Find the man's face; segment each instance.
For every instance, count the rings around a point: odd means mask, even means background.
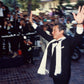
[[[23,24],[24,22],[24,20],[22,20],[21,19],[20,24]]]
[[[47,27],[44,27],[43,30],[46,31],[47,29]]]
[[[59,26],[57,25],[53,27],[53,29],[52,34],[54,39],[58,39],[62,36],[64,31],[63,30],[59,31]]]

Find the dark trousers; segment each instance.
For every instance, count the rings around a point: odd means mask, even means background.
[[[0,43],[1,50],[2,52],[0,53],[4,54],[8,54],[9,51],[8,40],[9,39],[5,38],[1,40],[3,41]]]
[[[53,78],[53,80],[54,84],[69,84],[69,80],[65,80],[56,78]]]
[[[27,62],[29,60],[31,60],[32,64],[33,62],[33,47],[31,51],[28,51],[28,46],[25,44],[23,39],[21,39],[20,42],[20,48],[22,51],[22,53],[24,57],[24,61]]]
[[[13,37],[9,39],[11,45],[11,49],[13,52],[17,52],[19,47],[19,37]]]
[[[0,35],[0,57],[2,57],[2,40]]]
[[[4,17],[0,17],[0,25],[2,25],[3,27],[4,23]]]

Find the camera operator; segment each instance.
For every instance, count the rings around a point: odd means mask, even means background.
[[[4,17],[5,19],[9,11],[8,7],[3,4],[4,3],[0,1],[0,25],[2,25],[3,27],[4,23]]]
[[[32,26],[28,26],[30,25],[26,23],[24,19],[22,19],[20,20],[19,29],[20,36],[19,40],[20,44],[20,48],[22,51],[22,53],[24,57],[26,63],[30,63],[34,64],[33,59],[33,55],[32,51],[33,53],[33,48],[32,47],[34,44],[34,38],[32,34],[31,36],[29,35],[27,36],[26,34],[30,32],[28,29],[30,27]],[[27,28],[27,27],[28,27],[28,28]]]

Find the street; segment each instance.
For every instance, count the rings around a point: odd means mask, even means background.
[[[53,83],[52,79],[47,76],[43,76],[39,75],[36,73],[40,63],[40,60],[35,60],[35,65],[29,64],[21,65],[20,67],[6,68],[0,69],[0,84],[53,84]],[[71,65],[72,70],[70,84],[84,84],[84,53],[82,53],[82,56],[80,60],[75,62],[72,61],[72,67]]]

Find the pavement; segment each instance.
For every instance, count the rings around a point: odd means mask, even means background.
[[[37,70],[39,66],[40,62],[40,60],[38,56],[36,59],[34,57],[35,65],[31,64],[24,64],[20,66],[8,68],[1,68],[0,71],[0,84],[53,84],[53,83],[52,79],[47,76],[42,76],[37,74]],[[82,56],[80,60],[76,61],[72,61],[71,70],[72,68],[70,83],[68,84],[84,84],[84,54],[82,51]]]

